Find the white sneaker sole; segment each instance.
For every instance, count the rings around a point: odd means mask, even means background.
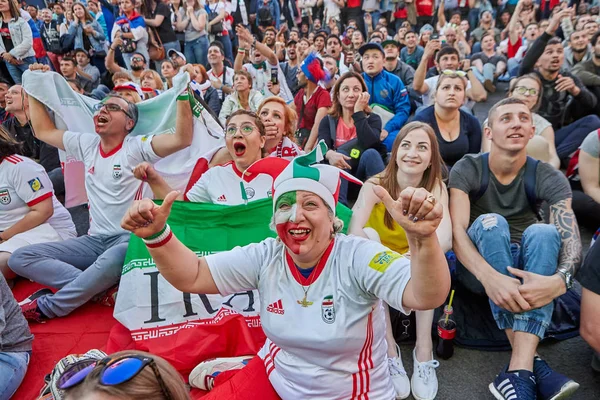
[[[550,400],[562,400],[566,399],[570,397],[577,391],[580,386],[577,382],[571,380],[571,381],[567,382],[556,395],[549,399]]]
[[[498,400],[505,400],[504,396],[495,388],[493,382],[489,384],[489,389],[492,394]]]
[[[225,361],[230,362],[241,362],[247,359],[255,357],[250,355],[248,356],[232,357],[222,358],[216,358],[204,361],[198,364],[192,371],[189,376],[189,382],[190,386],[204,390],[209,390],[205,386],[204,377],[203,372],[212,368],[216,364],[221,363]]]

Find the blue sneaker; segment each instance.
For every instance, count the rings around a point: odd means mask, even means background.
[[[494,395],[497,400],[536,400],[536,383],[535,378],[532,372],[524,370],[521,370],[510,372],[505,368],[503,372],[499,374],[489,386],[490,392]]]
[[[537,392],[540,400],[560,400],[569,398],[580,386],[578,383],[563,375],[554,371],[544,360],[536,356],[534,359],[534,373],[537,383]]]

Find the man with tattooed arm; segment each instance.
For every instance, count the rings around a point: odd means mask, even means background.
[[[488,295],[492,312],[498,328],[506,332],[512,347],[511,361],[490,385],[490,390],[498,400],[530,400],[539,399],[545,400],[569,397],[579,386],[576,382],[554,371],[537,355],[537,347],[551,321],[554,305],[553,300],[571,287],[573,277],[581,262],[581,243],[577,223],[571,207],[572,196],[568,181],[562,173],[546,163],[527,158],[526,145],[535,133],[531,112],[521,100],[508,98],[494,105],[489,112],[489,125],[483,133],[492,143],[490,153],[466,156],[453,167],[450,176],[450,210],[453,228],[453,247],[458,259],[457,278],[463,286],[475,293]],[[538,206],[543,201],[549,202],[550,210],[550,224],[537,222]]]

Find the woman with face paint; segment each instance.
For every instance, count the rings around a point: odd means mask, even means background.
[[[273,179],[270,175],[261,173],[253,173],[247,170],[251,165],[262,158],[265,141],[265,129],[259,117],[250,111],[238,110],[231,115],[227,121],[225,133],[225,147],[216,149],[210,154],[204,155],[198,162],[185,191],[177,197],[180,200],[228,205],[237,205],[269,197],[272,187]],[[134,174],[138,179],[148,182],[156,199],[164,199],[173,190],[154,168],[151,164],[143,162],[134,169]]]
[[[277,176],[273,184],[274,214],[272,224],[279,237],[266,239],[258,243],[199,258],[173,235],[166,221],[178,193],[170,192],[160,207],[148,199],[135,202],[121,223],[124,228],[143,238],[162,276],[183,292],[224,295],[242,290],[258,289],[261,299],[260,313],[261,323],[267,338],[257,357],[206,361],[198,365],[190,376],[190,385],[206,390],[213,390],[205,399],[241,399],[252,393],[254,399],[296,399],[300,398],[339,399],[359,398],[392,399],[396,397],[386,362],[385,317],[381,300],[404,312],[432,309],[442,304],[448,294],[450,283],[448,266],[436,235],[436,230],[443,216],[443,208],[425,188],[404,188],[395,201],[382,186],[374,189],[394,220],[404,229],[411,252],[410,260],[378,243],[364,238],[339,234],[343,224],[335,216],[341,170],[320,163],[327,148],[321,141],[311,153],[297,157],[292,162],[270,157],[253,165],[249,170],[252,174],[264,171]]]
[[[349,233],[374,240],[401,254],[410,257],[408,240],[405,231],[386,210],[386,206],[375,193],[374,186],[381,185],[394,197],[408,187],[421,187],[432,193],[443,208],[442,220],[436,231],[442,250],[447,253],[452,247],[452,232],[449,214],[447,189],[442,180],[444,167],[435,133],[429,125],[421,122],[412,122],[403,127],[394,141],[389,164],[382,173],[368,180],[362,188],[354,207],[349,229]],[[403,366],[399,348],[396,344],[389,317],[389,310],[386,305],[386,337],[388,345],[388,364],[398,399],[405,398],[410,394],[412,385],[413,398],[422,399],[434,399],[437,393],[438,385],[435,369],[440,364],[433,359],[433,347],[431,335],[431,328],[434,315],[434,309],[416,312],[416,344],[413,352],[414,372],[410,382]]]

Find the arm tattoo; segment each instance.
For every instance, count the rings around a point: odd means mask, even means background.
[[[550,206],[551,217],[551,221],[556,227],[561,238],[561,247],[559,255],[558,269],[569,272],[574,276],[581,263],[582,253],[582,248],[579,229],[574,213],[571,207],[571,199],[565,199]]]

